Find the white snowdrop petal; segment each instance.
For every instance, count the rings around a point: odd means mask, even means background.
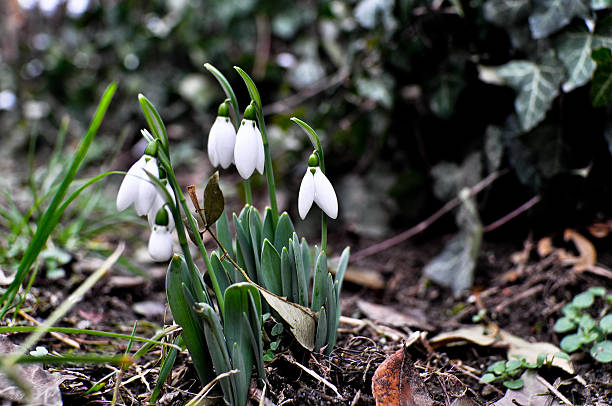
[[[331,218],[333,219],[337,218],[338,212],[338,203],[336,194],[333,187],[328,179],[318,167],[316,170],[314,176],[314,200],[319,207]]]
[[[216,146],[218,137],[218,129],[217,125],[218,119],[214,123],[210,130],[207,143],[207,147],[209,159],[212,165],[216,168],[219,164]]]
[[[256,128],[257,144],[257,161],[256,168],[259,173],[263,175],[264,171],[265,161],[265,157],[263,141],[260,131]]]
[[[143,155],[139,160],[134,163],[129,169],[120,186],[117,196],[116,203],[118,211],[122,211],[131,205],[137,199],[138,193],[139,178],[144,174],[142,170],[145,165],[145,158]]]
[[[138,215],[143,216],[149,212],[157,194],[154,184],[149,180],[149,176],[143,172],[143,176],[139,183],[138,192],[138,196],[135,202],[135,208]],[[150,173],[156,177],[160,176],[159,175],[157,164],[157,159],[149,157],[149,159],[146,164],[144,170]]]
[[[250,120],[243,120],[236,137],[236,142],[234,150],[234,159],[237,170],[243,179],[249,179],[256,167],[257,161],[257,148],[258,148],[254,124],[254,122]]]
[[[215,135],[215,148],[219,164],[225,169],[231,165],[234,159],[234,151],[236,140],[236,133],[234,127],[229,118],[223,117],[217,117],[214,126],[216,126],[218,131]]]
[[[313,175],[310,171],[310,168],[308,168],[302,180],[299,191],[298,198],[298,211],[301,218],[304,219],[308,213],[312,205],[314,199],[315,189],[314,179]]]
[[[173,253],[172,246],[172,235],[165,226],[154,226],[149,239],[148,250],[151,257],[154,261],[166,261],[170,259]]]

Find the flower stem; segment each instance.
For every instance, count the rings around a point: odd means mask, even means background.
[[[326,252],[327,244],[327,218],[326,214],[322,210],[321,217],[321,248],[322,252]]]
[[[248,205],[252,205],[252,195],[250,181],[249,179],[244,179],[243,182],[244,189],[245,195],[246,204]]]
[[[273,223],[275,228],[278,221],[279,216],[276,196],[274,175],[272,161],[268,142],[267,133],[262,111],[261,106],[257,105],[257,117],[259,126],[263,141],[265,160],[265,172],[267,179],[268,188],[270,204],[273,215]]]

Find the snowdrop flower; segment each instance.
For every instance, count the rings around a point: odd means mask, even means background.
[[[255,120],[256,115],[254,105],[250,104],[246,109],[239,129],[236,136],[236,141],[234,149],[234,161],[237,169],[242,178],[247,179],[251,176],[256,169],[262,175],[264,171],[265,158],[263,142],[261,134],[256,125]]]
[[[162,207],[156,214],[155,220],[149,240],[148,245],[148,250],[151,257],[154,261],[166,261],[170,259],[173,253],[173,242],[171,232],[174,227],[174,222],[169,220],[173,217],[170,216],[166,207]]]
[[[146,215],[151,208],[156,196],[157,192],[154,185],[149,179],[146,171],[159,178],[159,172],[156,159],[157,143],[152,141],[147,147],[143,156],[130,167],[120,186],[117,197],[116,203],[118,211],[122,211],[134,203],[137,214],[140,216]]]
[[[158,190],[151,207],[147,214],[148,223],[152,229],[155,224],[155,219],[158,212],[163,206],[167,203],[165,194],[161,193]],[[161,181],[165,186],[168,193],[171,197],[174,204],[176,204],[174,193],[167,180],[168,179],[162,179]],[[170,216],[170,229],[174,229],[174,220],[172,216]]]
[[[314,201],[331,219],[337,218],[338,212],[338,204],[336,194],[333,187],[328,179],[320,169],[318,157],[313,153],[308,160],[309,166],[302,180],[299,191],[298,200],[298,209],[300,217],[304,219],[308,213]]]
[[[213,166],[217,167],[220,166],[225,169],[231,165],[234,161],[234,151],[236,140],[236,131],[230,119],[228,102],[226,101],[219,106],[218,115],[213,125],[210,130],[207,144],[209,159]]]

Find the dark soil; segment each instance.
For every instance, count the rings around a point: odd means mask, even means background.
[[[427,340],[438,333],[474,324],[472,317],[481,309],[486,309],[488,321],[513,334],[529,341],[543,341],[558,345],[561,337],[551,330],[562,306],[575,295],[593,286],[611,287],[610,280],[587,272],[580,272],[552,257],[540,258],[533,249],[518,264],[515,253],[523,251],[523,243],[485,243],[479,257],[475,286],[471,294],[456,298],[447,290],[423,280],[421,273],[423,266],[443,247],[447,237],[415,242],[407,242],[359,261],[355,266],[380,273],[385,280],[384,289],[374,289],[354,283],[345,282],[342,302],[344,315],[349,323],[341,323],[338,342],[330,357],[306,352],[288,338],[283,342],[274,359],[266,365],[268,382],[265,394],[267,401],[277,405],[373,405],[372,376],[382,361],[402,347],[404,339],[418,329],[405,325],[387,325],[383,319],[357,325],[355,321],[367,319],[359,310],[359,300],[381,304],[401,313],[421,315],[429,327],[427,334],[406,348],[411,367],[417,371],[435,405],[450,405],[455,398],[465,395],[478,405],[489,404],[501,398],[506,389],[501,384],[483,385],[478,380],[488,365],[505,357],[505,349],[466,344],[460,347],[432,348]],[[62,326],[86,328],[130,334],[135,320],[140,320],[137,329],[138,336],[151,337],[160,326],[170,324],[170,312],[145,316],[134,313],[132,304],[148,300],[164,303],[164,268],[152,269],[150,279],[108,277],[91,291],[62,322]],[[583,382],[556,368],[543,368],[539,372],[575,405],[606,405],[612,403],[612,364],[597,363],[586,353],[580,351],[572,355],[572,361]],[[103,365],[51,368],[67,376],[61,387],[65,405],[101,404],[110,403],[116,380],[114,375],[101,390],[90,395],[84,395],[91,385],[116,369]],[[155,384],[163,351],[157,347],[121,374],[120,404],[145,404]],[[187,353],[178,356],[172,375],[162,389],[158,404],[177,405],[186,403],[201,389]],[[70,289],[87,276],[88,267],[79,264],[62,284],[38,280],[32,293],[39,299],[26,310],[41,320],[69,293]],[[120,354],[126,350],[126,340],[111,340],[101,337],[72,337],[81,343],[81,351]],[[600,257],[598,262],[609,269],[612,259],[605,249],[612,242],[607,238],[595,241]],[[48,336],[40,343],[50,350],[66,353],[70,348],[55,338]],[[354,252],[370,245],[368,241],[351,241]],[[317,374],[319,379],[309,375],[298,363]],[[262,391],[252,388],[252,399],[258,398]],[[21,337],[17,335],[10,338],[17,343]],[[331,389],[331,385],[336,387],[340,397]],[[571,251],[576,247],[565,246]]]

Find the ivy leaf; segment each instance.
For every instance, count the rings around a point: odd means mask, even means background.
[[[494,24],[505,27],[510,27],[527,16],[530,9],[530,4],[529,0],[490,0],[484,3],[484,16],[486,20]]]
[[[593,75],[591,94],[591,101],[593,106],[598,107],[606,106],[612,99],[612,53],[610,49],[606,48],[599,48],[592,52],[591,56],[596,63],[597,67]]]
[[[600,10],[612,7],[612,0],[591,0],[590,2],[590,6],[592,10]]]
[[[563,79],[564,73],[557,61],[552,55],[548,55],[538,64],[525,60],[512,61],[498,68],[497,72],[507,83],[518,92],[515,102],[515,107],[523,131],[529,131],[545,118],[546,113],[550,107],[553,100],[559,93],[559,85]]]
[[[587,17],[589,9],[584,0],[534,0],[534,11],[529,18],[529,24],[533,38],[538,39],[547,37],[570,23],[571,19],[577,16]]]
[[[590,79],[595,68],[595,63],[590,57],[593,40],[593,36],[588,30],[583,22],[563,32],[556,42],[556,51],[568,74],[568,78],[563,84],[562,88],[564,92],[568,92],[587,83]]]

